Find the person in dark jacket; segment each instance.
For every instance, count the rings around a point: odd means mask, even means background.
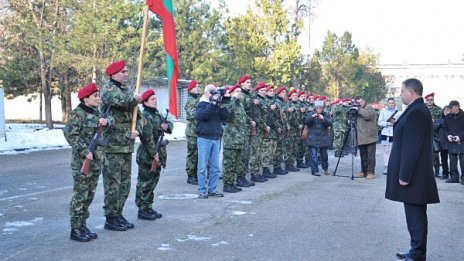
[[[205,87],[205,91],[198,104],[196,110],[196,119],[197,121],[196,128],[198,152],[198,160],[197,173],[199,198],[208,198],[208,196],[218,197],[222,197],[224,194],[216,192],[216,189],[219,178],[219,161],[220,145],[222,133],[222,123],[228,119],[229,114],[227,109],[223,103],[217,102],[219,94],[214,94],[217,90],[216,86],[210,84]],[[207,164],[209,164],[208,189],[206,186],[206,177],[205,173]]]
[[[333,125],[329,114],[324,111],[324,103],[321,101],[316,101],[315,106],[314,112],[308,113],[306,117],[305,124],[309,127],[307,139],[307,143],[309,147],[310,160],[310,164],[312,175],[316,176],[320,176],[318,165],[318,151],[320,154],[322,168],[327,176],[330,174],[328,170],[328,155],[327,150],[331,143],[330,139],[330,135],[329,128]]]
[[[448,151],[450,160],[450,178],[445,182],[450,183],[459,183],[458,159],[460,164],[461,174],[461,184],[464,184],[464,173],[461,171],[464,171],[464,143],[460,142],[464,139],[464,112],[460,109],[460,105],[458,101],[454,100],[449,103],[450,110],[450,114],[445,117],[444,126],[444,135],[446,136],[447,144]]]
[[[434,133],[437,133],[437,139],[434,137],[434,150],[438,149],[439,151],[441,161],[442,171],[442,175],[439,177],[443,180],[447,180],[449,176],[448,153],[447,143],[447,139],[444,133],[444,120],[446,116],[450,113],[450,107],[448,106],[444,106],[441,114],[439,118],[435,120],[433,124],[434,128]],[[439,148],[435,148],[436,146]]]
[[[403,202],[404,206],[407,225],[410,236],[410,249],[408,253],[397,253],[397,257],[407,260],[426,260],[427,234],[428,229],[427,214],[427,204],[439,203],[439,197],[433,169],[433,162],[432,139],[433,135],[432,120],[430,112],[424,103],[422,96],[423,87],[421,82],[416,79],[409,79],[404,81],[401,90],[401,98],[403,103],[408,106],[394,124],[393,145],[388,165],[387,179],[385,197],[390,200]]]

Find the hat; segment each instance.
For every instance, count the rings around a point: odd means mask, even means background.
[[[283,91],[287,89],[283,86],[282,86],[278,88],[276,88],[278,89],[274,92],[278,95]]]
[[[114,62],[107,67],[105,73],[109,76],[113,75],[119,72],[126,66],[126,62],[123,60],[118,61]]]
[[[303,96],[301,95],[305,95],[305,93],[302,89],[302,91],[298,92],[298,97]]]
[[[273,85],[269,85],[266,89],[267,92],[271,90],[274,90],[274,86]]]
[[[320,100],[317,100],[314,105],[316,107],[324,107],[324,102]]]
[[[78,95],[78,99],[82,99],[85,98],[98,91],[98,89],[95,83],[91,83],[87,85],[86,86],[79,90]]]
[[[314,100],[318,100],[320,98],[319,95],[314,95],[313,98]]]
[[[424,96],[424,99],[426,99],[430,97],[434,97],[434,92],[430,93]]]
[[[452,100],[451,102],[450,100],[449,107],[457,106],[460,106],[460,103],[456,100]]]
[[[244,75],[240,77],[237,83],[237,84],[241,84],[241,83],[245,82],[245,81],[250,79],[250,76],[248,75]]]
[[[236,84],[238,85],[235,85],[231,87],[230,87],[228,91],[230,92],[228,93],[231,93],[237,89],[240,88],[240,85]]]
[[[195,80],[193,80],[189,82],[187,89],[189,91],[196,87],[196,85],[199,83]]]
[[[306,96],[307,100],[308,99],[312,96],[314,95],[312,94],[314,93],[308,92]]]
[[[256,91],[258,91],[260,89],[265,88],[267,87],[265,83],[263,82],[258,82],[254,89]]]
[[[155,94],[154,90],[150,89],[146,90],[142,95],[142,102],[144,102],[148,100],[151,96]]]
[[[292,89],[292,90],[288,92],[287,96],[290,97],[291,97],[292,94],[297,93],[296,89]]]

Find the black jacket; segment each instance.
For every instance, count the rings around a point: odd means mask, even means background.
[[[434,134],[436,133],[437,135],[436,137],[434,136],[434,139],[438,139],[439,145],[441,151],[446,151],[447,149],[448,142],[444,132],[444,117],[446,117],[442,114],[441,113],[440,117],[433,122]]]
[[[326,148],[330,146],[330,136],[329,129],[332,125],[332,121],[328,113],[323,112],[321,113],[324,119],[324,120],[319,119],[311,116],[316,113],[311,112],[306,115],[305,124],[309,127],[307,139],[307,144],[312,147],[321,148]]]
[[[222,131],[222,122],[226,121],[229,115],[228,111],[225,107],[221,108],[217,105],[204,101],[200,101],[197,106],[196,111],[196,128],[195,132],[198,137],[214,140],[218,140],[221,139]]]
[[[439,198],[433,168],[433,158],[432,145],[433,131],[432,120],[430,112],[424,103],[423,98],[418,98],[408,106],[399,118],[394,125],[393,143],[390,157],[388,165],[388,170],[385,197],[390,200],[413,204],[422,204],[439,203]],[[399,179],[409,183],[407,186],[400,186]]]
[[[448,150],[448,153],[456,154],[459,153],[464,153],[464,113],[461,109],[457,114],[449,114],[445,117],[444,124],[444,128],[443,128]],[[449,136],[447,135],[458,136],[462,142],[458,143],[454,142],[449,142],[447,138]]]

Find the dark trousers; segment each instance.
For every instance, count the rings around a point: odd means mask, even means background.
[[[442,169],[443,172],[441,173],[445,176],[447,176],[449,174],[448,155],[448,150],[440,150],[440,154]]]
[[[464,153],[458,154],[454,153],[450,153],[449,155],[450,163],[450,179],[457,180],[459,180],[458,161],[459,159],[459,163],[461,170],[461,174],[464,175],[462,172],[464,169]]]
[[[310,146],[309,149],[310,159],[311,157],[310,164],[312,174],[319,173],[319,170],[318,165],[321,163],[321,166],[324,171],[328,171],[328,155],[327,148],[318,148]],[[318,152],[319,150],[320,156],[320,162],[319,161]]]
[[[404,203],[405,213],[407,225],[411,240],[410,242],[411,248],[408,254],[415,260],[425,260],[426,257],[427,243],[428,223],[427,218],[427,205],[420,205]]]
[[[374,142],[375,143],[360,145],[358,146],[360,151],[361,163],[361,171],[366,174],[366,173],[370,173],[374,174],[375,173],[376,159],[376,143]]]

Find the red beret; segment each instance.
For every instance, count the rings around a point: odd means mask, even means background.
[[[237,84],[241,84],[241,83],[245,82],[245,81],[250,79],[250,76],[248,75],[244,75],[240,77],[237,83]]]
[[[297,92],[296,89],[292,89],[292,90],[288,92],[287,96],[290,97],[291,97],[291,95]]]
[[[434,97],[434,92],[431,92],[433,93],[428,94],[423,98],[426,99],[430,97]]]
[[[266,89],[267,92],[271,90],[274,90],[274,86],[273,85],[269,85]]]
[[[194,88],[195,88],[198,83],[196,80],[191,80],[193,81],[190,81],[187,88],[188,90],[189,91]]]
[[[320,99],[324,101],[328,99],[326,96],[321,96]]]
[[[87,85],[79,90],[78,95],[78,99],[82,99],[85,98],[98,91],[98,89],[95,83],[91,83]]]
[[[265,88],[267,87],[265,83],[263,82],[258,82],[254,89],[256,91],[258,91],[260,89]]]
[[[305,93],[304,91],[300,91],[298,94],[298,98],[299,97],[306,94]]]
[[[277,89],[275,92],[278,96],[282,91],[286,90],[286,87],[282,86],[278,88]]]
[[[123,60],[118,61],[114,62],[107,67],[105,73],[109,76],[113,75],[119,72],[126,66],[126,62]]]
[[[312,94],[314,93],[308,92],[306,96],[307,100],[308,99],[312,96],[314,95]]]
[[[236,84],[238,85],[235,85],[229,88],[229,93],[231,93],[237,89],[240,88],[240,85]]]
[[[319,98],[319,96],[318,95],[314,95],[313,98],[314,100],[318,100]]]
[[[151,96],[155,94],[154,90],[153,89],[149,89],[145,91],[142,95],[142,102],[144,102],[148,100]]]

